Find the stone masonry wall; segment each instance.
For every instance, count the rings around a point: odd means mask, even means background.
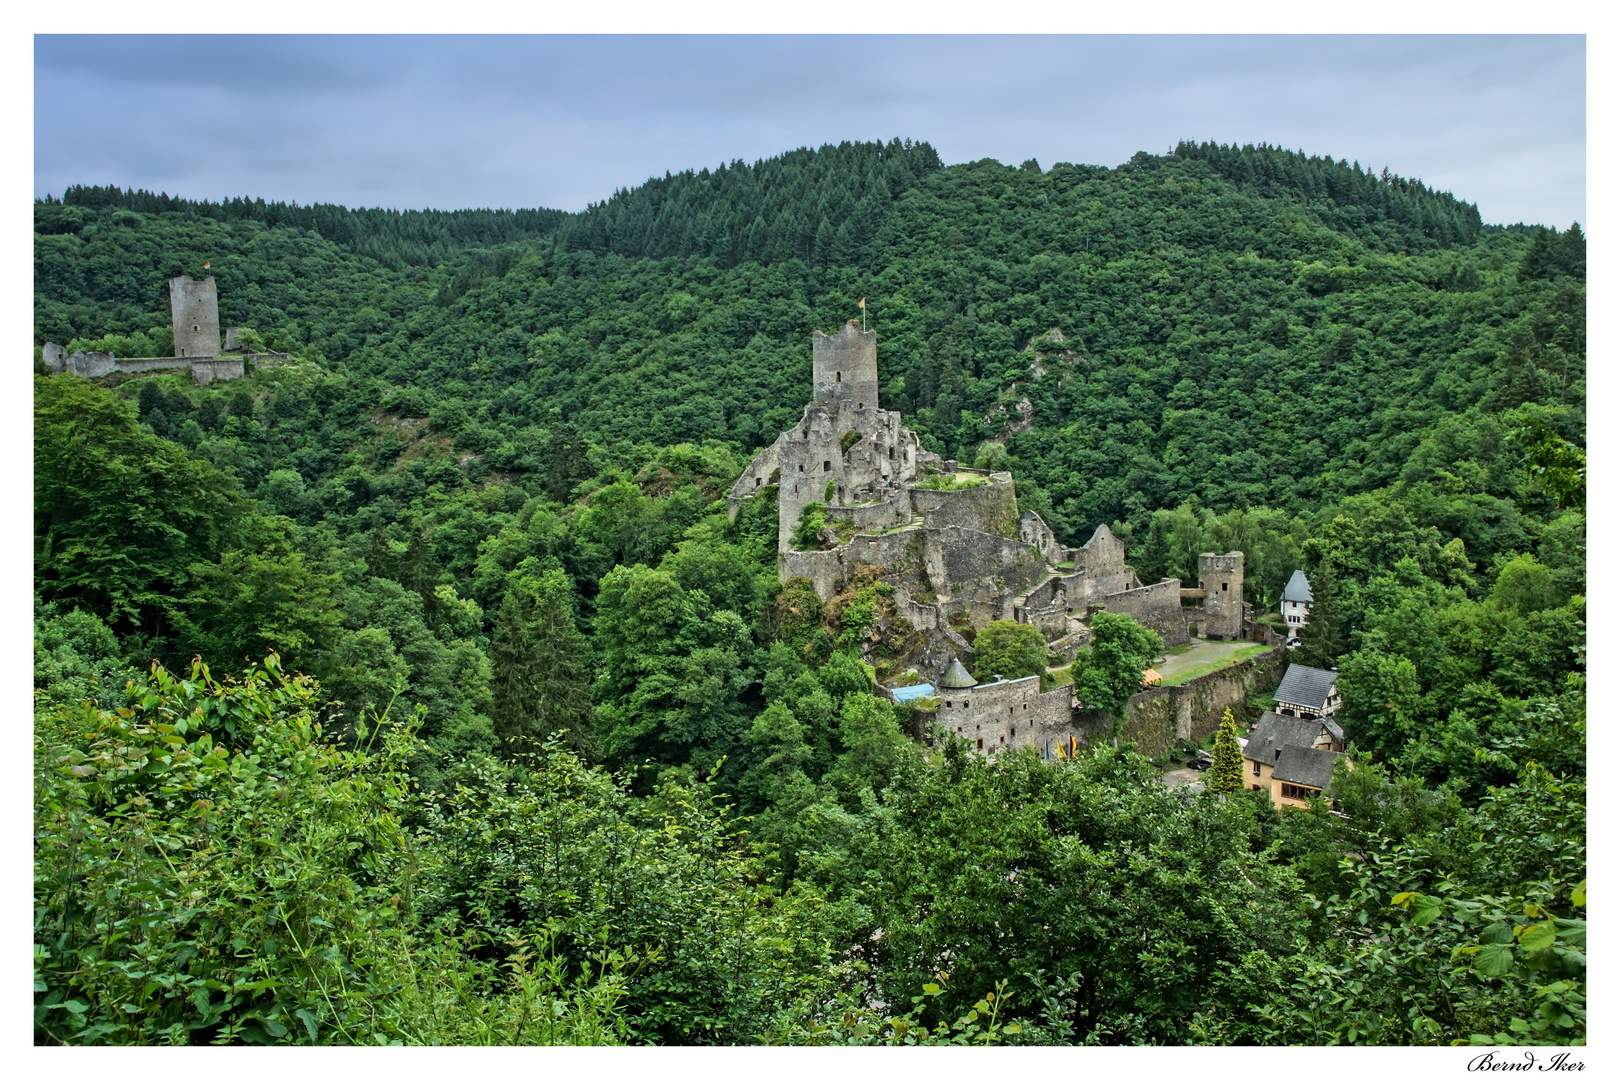
[[[1204,553],[1199,556],[1199,587],[1206,593],[1197,617],[1203,635],[1215,638],[1239,638],[1243,632],[1243,589],[1244,559],[1241,551],[1235,551],[1222,555]]]
[[[1180,583],[1178,579],[1167,578],[1156,584],[1132,589],[1102,597],[1100,601],[1109,612],[1129,615],[1142,625],[1158,633],[1167,647],[1184,644],[1190,640],[1187,628],[1187,621],[1180,603]]]
[[[1019,518],[1014,487],[1009,479],[989,482],[976,487],[947,491],[913,488],[911,493],[913,509],[923,516],[925,526],[934,530],[954,526],[1018,540]]]
[[[197,282],[182,274],[170,281],[171,314],[175,353],[177,357],[214,357],[222,351],[216,285],[213,276]]]
[[[1077,731],[1073,723],[1071,689],[1065,685],[1041,694],[1038,675],[1022,679],[980,684],[970,688],[954,690],[940,689],[939,708],[933,718],[938,727],[976,743],[984,739],[983,751],[989,753],[1031,744],[1044,748],[1047,738],[1065,740]]]
[[[1217,729],[1225,708],[1232,707],[1236,713],[1251,693],[1277,684],[1288,663],[1288,650],[1280,646],[1224,669],[1199,677],[1181,685],[1152,687],[1132,696],[1128,702],[1125,721],[1120,730],[1120,743],[1135,743],[1138,752],[1150,757],[1157,756],[1178,739],[1203,739]]]
[[[189,371],[199,385],[242,378],[246,362],[260,362],[286,360],[289,354],[273,353],[212,357],[117,358],[113,354],[98,352],[76,352],[69,355],[58,345],[48,342],[43,350],[43,358],[55,374],[69,373],[92,379],[118,373],[134,374],[155,371]]]
[[[1190,738],[1201,739],[1217,729],[1225,708],[1232,707],[1236,716],[1249,695],[1279,683],[1289,661],[1289,652],[1285,647],[1279,646],[1225,669],[1192,680],[1185,686],[1189,690]]]
[[[727,495],[728,517],[734,521],[743,500],[760,492],[764,486],[772,483],[772,475],[780,470],[780,457],[781,445],[787,434],[783,433],[768,447],[761,450],[734,483]]]
[[[1044,559],[1035,549],[1021,542],[965,528],[924,529],[929,540],[924,556],[924,566],[930,576],[930,588],[941,596],[962,594],[972,599],[982,583],[991,585],[1000,593],[1005,593],[1009,612],[1012,599],[1041,582],[1049,574]]]
[[[813,403],[820,405],[842,405],[847,412],[857,415],[848,418],[858,428],[858,414],[878,409],[878,380],[875,331],[862,332],[858,323],[851,319],[833,335],[815,331],[812,336],[813,366]]]

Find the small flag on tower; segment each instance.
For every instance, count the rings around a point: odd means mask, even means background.
[[[865,306],[865,300],[863,296],[858,303],[858,307],[863,310]]]
[[[211,261],[205,261],[203,269],[209,269],[211,265]]]

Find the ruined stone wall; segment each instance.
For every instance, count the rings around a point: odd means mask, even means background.
[[[1188,695],[1171,693],[1181,687],[1154,688],[1132,697],[1127,707],[1126,718],[1119,730],[1119,745],[1134,744],[1137,752],[1148,757],[1155,757],[1165,751],[1178,739],[1187,737],[1188,724],[1185,709]]]
[[[913,488],[911,494],[914,511],[923,516],[925,526],[934,529],[957,527],[993,534],[1023,543],[1019,538],[1019,520],[1014,487],[1010,478],[1003,480],[994,480],[975,487],[947,491]]]
[[[191,374],[198,385],[207,385],[214,381],[227,381],[241,378],[245,374],[246,362],[254,357],[235,356],[193,360],[190,365]]]
[[[1099,525],[1088,542],[1079,549],[1065,549],[1072,552],[1075,572],[1084,574],[1083,587],[1072,592],[1076,603],[1097,601],[1108,595],[1127,591],[1138,586],[1134,575],[1124,561],[1125,543],[1116,537],[1106,525]]]
[[[813,402],[818,405],[841,406],[846,415],[842,419],[845,431],[852,427],[859,428],[861,418],[878,409],[878,377],[874,331],[862,332],[857,321],[850,320],[834,334],[830,335],[817,331],[813,333]]]
[[[218,301],[215,281],[212,276],[198,282],[183,274],[170,280],[171,316],[176,357],[214,357],[222,351],[218,312]]]
[[[68,373],[87,378],[100,378],[116,373],[131,374],[164,370],[189,371],[199,385],[242,378],[247,361],[287,360],[289,355],[275,353],[213,358],[201,357],[117,358],[112,353],[94,352],[76,352],[69,355],[58,345],[47,342],[42,355],[54,374]]]
[[[1021,679],[988,683],[957,690],[939,689],[939,710],[932,715],[939,728],[977,744],[979,739],[984,739],[983,750],[986,754],[1032,744],[1044,748],[1046,738],[1065,738],[1075,731],[1072,721],[1072,695],[1069,687],[1059,687],[1045,693],[1040,692],[1038,675]]]
[[[1180,603],[1180,583],[1178,579],[1167,578],[1158,583],[1103,596],[1100,601],[1108,612],[1129,615],[1142,625],[1158,633],[1167,648],[1190,641],[1187,628],[1187,621]]]
[[[791,547],[793,530],[797,527],[803,507],[810,503],[824,501],[829,479],[836,485],[844,480],[844,460],[833,418],[826,408],[808,406],[799,425],[783,434],[777,442],[781,472],[779,499],[779,551],[788,551]]]
[[[1237,638],[1243,636],[1243,589],[1244,559],[1241,551],[1234,551],[1223,555],[1204,553],[1199,556],[1199,586],[1205,593],[1198,618],[1203,636],[1214,638]]]
[[[965,528],[952,527],[943,529],[925,529],[924,570],[928,574],[931,590],[941,596],[962,595],[972,600],[986,584],[1005,597],[1010,618],[1011,601],[1042,581],[1049,574],[1044,558],[1034,549],[1020,541]]]
[[[866,505],[849,506],[837,505],[830,506],[827,512],[828,517],[853,521],[860,531],[897,527],[909,523],[911,517],[909,501],[904,490],[895,490],[879,501]]]
[[[1151,687],[1129,698],[1125,721],[1120,730],[1120,743],[1135,743],[1138,751],[1148,757],[1158,756],[1178,739],[1203,739],[1215,731],[1226,708],[1231,707],[1238,716],[1248,695],[1275,685],[1280,680],[1288,662],[1288,650],[1282,646],[1180,685]]]
[[[871,492],[898,490],[915,476],[918,445],[917,436],[901,424],[900,414],[878,409],[869,411],[852,424],[833,423],[840,435],[840,447],[850,431],[858,432],[861,438],[844,450],[843,477],[844,497],[856,502]]]
[[[1061,544],[1054,533],[1036,511],[1025,511],[1019,517],[1019,538],[1036,546],[1050,564],[1057,565],[1075,559],[1077,550]]]
[[[780,551],[778,557],[779,579],[784,581],[793,576],[802,576],[811,582],[822,599],[828,599],[841,590],[857,563],[868,563],[884,567],[886,580],[911,592],[933,591],[920,569],[925,540],[922,530],[909,529],[881,536],[858,534],[847,545],[827,551],[806,552],[790,550]]]
[[[780,454],[782,441],[787,437],[784,432],[770,446],[760,451],[734,483],[728,493],[727,504],[729,518],[734,521],[743,500],[758,494],[767,485],[773,483],[772,475],[780,470],[781,461]]]
[[[1225,669],[1189,681],[1185,687],[1189,692],[1190,738],[1200,739],[1215,731],[1226,708],[1232,708],[1235,716],[1240,716],[1242,707],[1251,694],[1273,687],[1280,681],[1289,661],[1289,652],[1285,647],[1279,646]]]

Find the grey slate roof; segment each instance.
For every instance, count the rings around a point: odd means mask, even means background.
[[[940,681],[940,687],[948,689],[958,689],[976,686],[977,682],[967,671],[958,659],[953,659],[952,663]]]
[[[1285,587],[1282,597],[1285,601],[1311,603],[1313,598],[1307,577],[1301,569],[1296,569],[1291,576]]]
[[[1274,766],[1278,758],[1276,751],[1288,746],[1309,748],[1314,745],[1323,727],[1330,722],[1319,719],[1283,716],[1273,711],[1265,711],[1248,738],[1248,743],[1243,749],[1243,758]]]
[[[1306,747],[1290,746],[1284,747],[1273,769],[1272,776],[1274,780],[1298,784],[1320,789],[1327,789],[1338,760],[1345,755],[1322,749],[1314,749]]]
[[[1277,701],[1320,710],[1324,709],[1337,673],[1299,664],[1290,664],[1274,696]]]

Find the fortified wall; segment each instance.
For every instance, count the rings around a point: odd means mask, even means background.
[[[199,282],[183,275],[170,281],[171,317],[175,347],[173,358],[119,358],[103,352],[75,352],[69,356],[62,346],[46,341],[41,356],[53,374],[69,373],[88,378],[99,378],[115,373],[135,373],[168,370],[188,370],[199,385],[242,378],[248,364],[290,360],[289,353],[250,353],[237,344],[238,327],[227,332],[225,348],[221,349],[216,285],[212,276]]]
[[[1040,630],[1050,652],[1070,658],[1090,637],[1089,619],[1097,609],[1123,613],[1154,630],[1171,646],[1189,641],[1187,613],[1176,578],[1144,586],[1124,560],[1124,543],[1102,524],[1080,548],[1063,545],[1037,512],[1019,512],[1011,473],[977,473],[925,451],[897,413],[879,408],[876,337],[851,320],[833,334],[814,334],[812,396],[799,423],[758,453],[727,494],[728,509],[733,519],[745,502],[775,485],[778,509],[780,579],[804,578],[824,600],[846,590],[861,567],[872,567],[895,588],[895,617],[905,628],[882,639],[904,641],[904,654],[884,658],[911,665],[932,684],[957,671],[955,686],[943,693],[935,722],[967,738],[965,716],[973,716],[975,748],[988,752],[1021,742],[1084,736],[1098,727],[1094,719],[1080,714],[1067,688],[1039,694],[1037,678],[979,685],[965,670],[973,659],[971,639],[993,620],[1013,620]],[[1204,576],[1222,598],[1195,618],[1226,620],[1234,610],[1241,628],[1241,553],[1234,567],[1215,555]],[[806,550],[796,546],[795,533],[814,503],[827,524]]]

